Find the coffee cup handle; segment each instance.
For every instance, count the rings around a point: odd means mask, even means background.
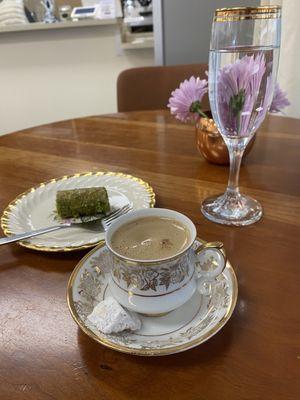
[[[196,269],[198,273],[198,277],[203,281],[212,281],[219,275],[223,272],[226,266],[226,256],[223,243],[219,242],[203,242],[194,250],[196,261],[195,259]]]

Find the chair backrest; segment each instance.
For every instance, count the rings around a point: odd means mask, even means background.
[[[144,110],[148,110],[163,109],[167,107],[168,101],[172,91],[176,89],[182,81],[192,76],[199,77],[202,79],[206,78],[205,72],[208,68],[208,64],[197,64],[170,66],[164,66],[144,67],[128,69],[120,73],[117,82],[117,95],[118,111],[122,112]],[[202,102],[203,109],[208,110],[209,106],[208,96],[205,95]]]

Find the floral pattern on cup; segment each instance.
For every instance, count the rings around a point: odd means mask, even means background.
[[[163,264],[164,266],[160,268],[156,266],[152,268],[136,267],[130,267],[119,262],[113,267],[113,275],[114,279],[121,287],[125,286],[127,290],[136,289],[142,291],[147,291],[149,290],[156,291],[162,288],[167,290],[174,285],[184,282],[184,280],[190,276],[190,269],[187,256],[184,256],[167,266]]]

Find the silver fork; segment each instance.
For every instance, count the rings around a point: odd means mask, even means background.
[[[102,218],[102,216],[96,217],[94,216],[89,219],[87,216],[84,220],[68,220],[58,225],[27,232],[6,237],[0,239],[0,245],[8,244],[14,242],[20,241],[29,238],[41,235],[47,233],[74,226],[94,221],[101,218],[101,223],[105,232],[113,222],[119,217],[129,212],[132,208],[132,204],[128,204],[116,210],[107,216]]]
[[[132,210],[132,204],[128,204],[124,206],[108,215],[108,216],[101,219],[101,223],[104,230],[105,232],[113,222],[119,217],[127,213]]]

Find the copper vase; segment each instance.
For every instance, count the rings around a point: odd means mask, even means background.
[[[199,151],[207,161],[216,164],[225,165],[229,165],[229,155],[227,147],[213,119],[210,118],[200,117],[196,124],[196,139],[197,147]],[[255,139],[255,134],[247,146],[245,150],[243,158],[249,153],[253,146]]]

